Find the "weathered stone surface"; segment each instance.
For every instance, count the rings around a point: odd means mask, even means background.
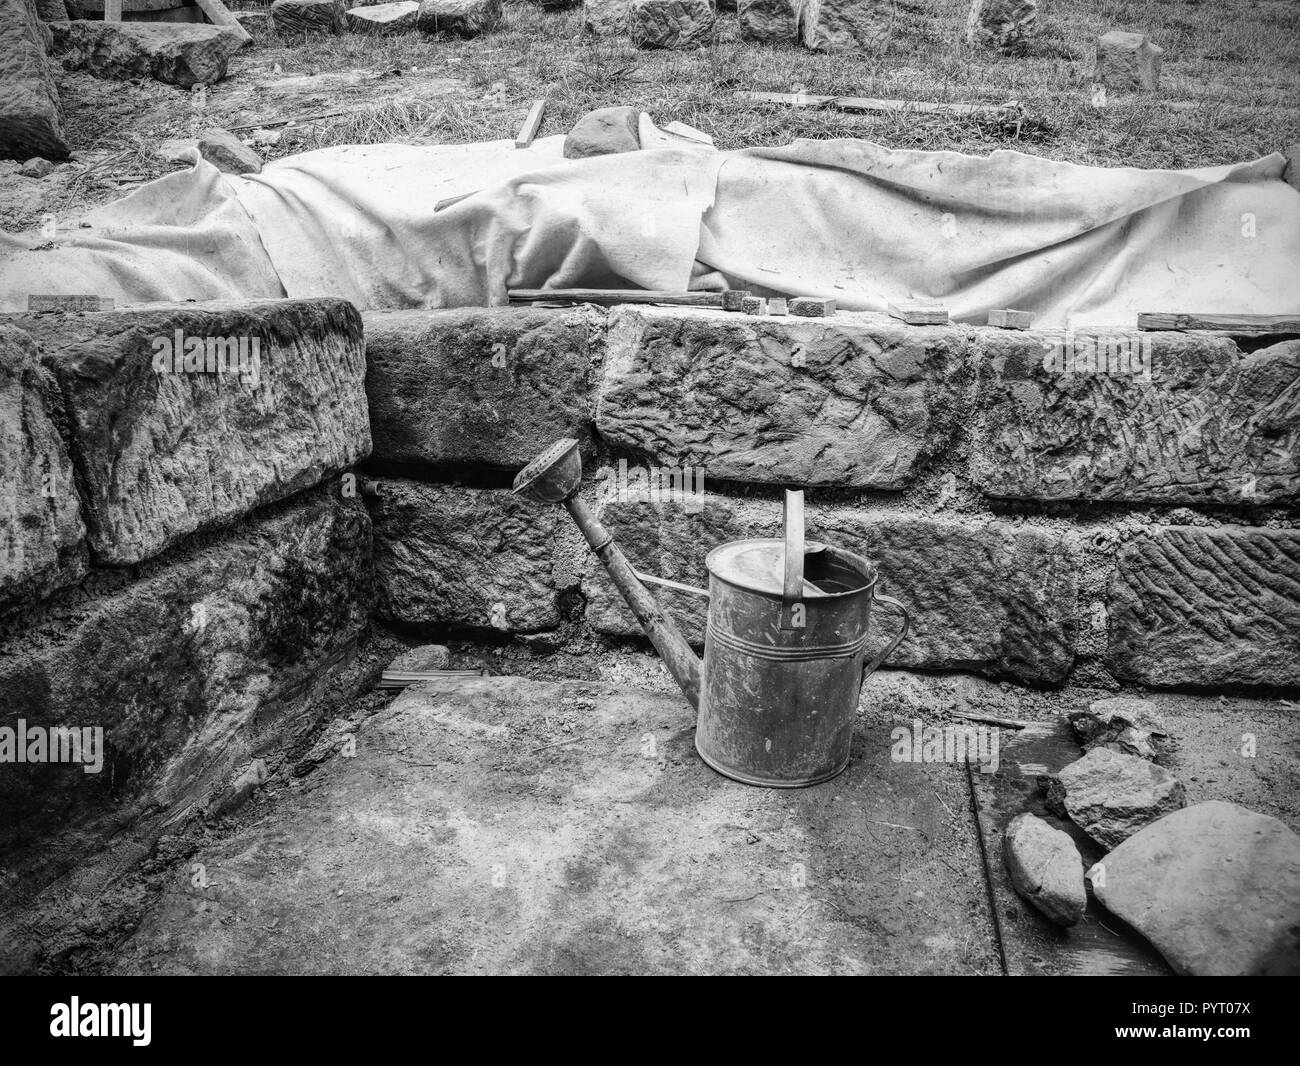
[[[800,15],[804,5],[804,0],[739,0],[738,7],[739,19],[742,39],[769,42],[792,42],[798,40]]]
[[[1167,728],[1151,700],[1117,697],[1092,702],[1088,710],[1070,714],[1070,724],[1085,751],[1101,747],[1142,758],[1155,759],[1164,754],[1168,744]]]
[[[419,672],[448,669],[450,662],[450,651],[445,645],[429,644],[410,649],[393,660],[388,669],[393,671],[410,672]]]
[[[143,567],[134,583],[122,572],[100,572],[85,580],[77,599],[68,595],[0,655],[1,726],[102,728],[104,743],[100,772],[86,773],[82,765],[8,764],[0,776],[0,849],[6,856],[7,877],[0,885],[0,914],[46,883],[76,870],[104,846],[121,846],[139,862],[162,833],[177,830],[189,815],[224,808],[255,760],[273,760],[314,727],[305,695],[326,666],[367,624],[372,586],[369,519],[359,500],[343,500],[336,490],[318,490],[274,506],[219,538]],[[0,939],[9,948],[9,930]]]
[[[42,157],[33,157],[22,164],[16,172],[21,176],[36,179],[41,179],[47,176],[55,170],[57,165],[49,160]]]
[[[1229,504],[1294,502],[1300,493],[1300,342],[1280,343],[1243,356],[1230,339],[1174,333],[981,333],[987,372],[981,384],[974,433],[973,475],[978,486],[991,496],[1037,500],[1074,499],[1172,503]]]
[[[634,44],[643,48],[691,49],[713,44],[717,34],[716,13],[711,0],[630,0],[627,21],[629,37]]]
[[[299,36],[306,33],[341,34],[345,28],[345,0],[273,0],[270,11],[271,22],[276,33],[281,36]]]
[[[86,561],[85,534],[70,458],[51,417],[50,402],[55,392],[53,379],[40,367],[34,342],[25,332],[0,323],[0,608],[41,598],[56,588],[72,583],[84,573]]]
[[[1077,600],[1076,576],[1064,535],[1054,530],[1014,526],[996,521],[964,522],[934,519],[902,512],[817,504],[815,497],[807,503],[808,537],[858,552],[879,565],[882,590],[904,602],[912,613],[913,630],[889,660],[893,666],[978,670],[1049,682],[1062,681],[1073,663],[1073,621]],[[703,588],[708,581],[703,559],[712,548],[730,539],[781,536],[781,508],[775,501],[745,502],[708,493],[698,498],[679,492],[648,493],[634,483],[634,468],[628,473],[615,469],[598,470],[596,483],[584,490],[636,568]],[[642,632],[598,563],[589,559],[583,581],[588,621],[599,631],[620,637]],[[704,600],[666,594],[661,601],[695,644],[703,642]],[[897,627],[897,613],[883,606],[873,613],[871,647],[879,647]]]
[[[611,313],[607,342],[608,359],[597,412],[597,428],[604,439],[670,466],[702,466],[710,478],[749,482],[896,489],[909,485],[928,459],[948,444],[960,416],[964,344],[960,330],[908,328],[882,315],[838,315],[834,318],[765,320],[710,310],[624,306]]]
[[[1154,685],[1300,685],[1300,530],[1226,526],[1217,528],[1159,527],[1120,546],[1108,594],[1109,637],[1105,663],[1117,678]]]
[[[444,32],[466,37],[472,37],[494,30],[502,18],[502,0],[421,0],[417,20],[419,30],[426,33]]]
[[[580,534],[561,508],[541,508],[505,490],[478,490],[458,486],[385,479],[374,509],[378,617],[408,624],[489,627],[513,633],[555,628],[561,620],[561,595],[576,588],[583,548]]]
[[[580,158],[640,150],[639,122],[640,110],[630,106],[614,106],[594,110],[582,116],[565,137],[563,151],[565,158]]]
[[[373,35],[407,32],[415,29],[420,5],[418,0],[400,0],[400,2],[383,3],[362,7],[354,7],[346,12],[347,29],[354,33]]]
[[[1063,809],[1073,822],[1104,847],[1113,848],[1148,824],[1185,805],[1185,792],[1183,784],[1167,770],[1143,759],[1098,747],[1064,768],[1049,783],[1049,800],[1053,810]]]
[[[45,22],[66,20],[70,17],[64,0],[35,0],[35,8],[40,18]]]
[[[1024,55],[1038,33],[1038,0],[972,0],[967,23],[967,41],[971,46],[988,48],[1010,55]]]
[[[626,33],[628,29],[628,10],[632,0],[583,0],[582,23],[584,32],[600,36],[618,36]]]
[[[200,132],[198,139],[198,148],[201,156],[223,172],[233,174],[260,173],[262,166],[262,161],[260,155],[226,130],[218,128],[211,128]]]
[[[880,50],[886,46],[896,21],[896,6],[892,0],[806,0],[802,15],[803,42],[807,48],[823,51],[839,51]]]
[[[61,54],[64,67],[71,70],[83,70],[97,77],[120,79],[150,77],[185,88],[214,82],[226,76],[229,58],[243,45],[242,39],[228,30],[215,25],[153,22],[129,22],[111,23],[75,20],[67,23],[52,23],[56,52]]]
[[[58,377],[65,405],[73,459],[81,482],[93,557],[100,563],[125,564],[145,559],[192,532],[220,526],[263,504],[289,496],[366,457],[371,447],[364,387],[365,362],[360,315],[343,299],[324,299],[151,305],[138,309],[79,315],[11,315],[12,320],[37,338],[44,362]],[[179,330],[181,352],[203,340],[203,369],[169,370]],[[244,371],[239,370],[237,350],[243,343]],[[228,351],[233,370],[220,373]]]
[[[475,465],[502,468],[519,468],[554,440],[567,435],[589,440],[604,315],[592,309],[470,308],[453,310],[368,312],[364,316],[367,355],[367,389],[376,460],[437,466]]]
[[[1159,86],[1160,67],[1163,49],[1151,43],[1145,34],[1111,30],[1098,38],[1094,76],[1095,81],[1116,90],[1156,90]]]
[[[1005,830],[1003,854],[1013,886],[1019,894],[1055,923],[1067,927],[1077,924],[1086,909],[1087,902],[1081,856],[1069,835],[1029,812],[1014,817]]]
[[[70,152],[64,135],[61,103],[47,56],[46,28],[39,20],[31,0],[0,0],[0,158],[25,160],[35,155],[57,160],[67,159]]]
[[[1197,804],[1160,819],[1113,849],[1089,874],[1098,900],[1145,936],[1179,974],[1201,976],[1300,975],[1300,838],[1279,820],[1230,803],[1215,801]]]

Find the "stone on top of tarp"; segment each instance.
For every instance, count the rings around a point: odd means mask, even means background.
[[[46,38],[50,31],[39,20],[31,0],[0,0],[0,157],[25,160],[37,155],[58,160],[67,159],[70,153],[63,133],[61,104],[48,59]]]
[[[185,88],[214,82],[226,76],[229,58],[243,46],[243,39],[225,28],[211,25],[156,22],[100,22],[77,20],[66,23],[51,23],[56,52],[62,55],[64,67],[71,70],[83,70],[97,77],[124,79],[146,76]]]
[[[563,150],[565,158],[578,158],[635,151],[640,149],[639,123],[640,111],[632,106],[614,106],[597,109],[581,116],[565,138]]]

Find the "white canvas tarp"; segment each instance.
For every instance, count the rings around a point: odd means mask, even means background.
[[[982,322],[988,309],[1010,307],[1034,312],[1041,325],[1132,326],[1136,311],[1300,313],[1300,194],[1283,182],[1281,154],[1242,164],[1182,171],[1084,167],[1006,151],[979,158],[950,152],[898,151],[860,140],[798,141],[786,147],[720,153],[670,138],[644,121],[641,152],[565,161],[560,137],[544,138],[522,152],[507,141],[437,147],[378,145],[326,149],[276,161],[255,176],[228,177],[204,162],[150,184],[49,237],[0,237],[0,307],[21,310],[29,292],[108,294],[123,303],[242,297],[338,295],[364,308],[500,305],[513,287],[740,287],[834,298],[845,309],[883,310],[887,302],[933,298],[961,321]],[[436,203],[465,193],[475,194],[435,213]]]

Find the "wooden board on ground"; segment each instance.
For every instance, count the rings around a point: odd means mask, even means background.
[[[212,24],[227,28],[236,34],[240,39],[246,43],[252,40],[251,34],[245,29],[227,8],[222,0],[193,0]]]
[[[1144,331],[1167,330],[1179,331],[1194,330],[1216,331],[1241,336],[1262,336],[1272,334],[1286,335],[1300,334],[1300,315],[1219,314],[1169,313],[1138,313],[1137,328]]]
[[[515,140],[515,149],[525,149],[531,146],[538,132],[544,117],[547,103],[546,99],[539,99],[534,102],[519,131]]]
[[[669,304],[681,306],[710,307],[723,307],[723,298],[721,292],[680,292],[648,290],[567,289],[518,289],[507,291],[511,303],[589,303],[605,306],[621,304]]]
[[[1016,894],[1006,869],[1002,848],[1003,833],[1010,820],[1022,812],[1033,813],[1071,834],[1088,868],[1102,858],[1104,851],[1075,825],[1047,813],[1037,781],[1038,774],[1054,773],[1083,755],[1066,721],[1051,724],[1036,723],[1016,732],[1001,732],[998,773],[986,774],[971,766],[980,829],[988,857],[991,886],[999,919],[1008,975],[1167,975],[1171,972],[1156,951],[1144,939],[1104,909],[1091,895],[1083,921],[1068,931],[1061,930]]]
[[[1001,105],[958,103],[939,103],[869,98],[824,96],[803,93],[739,91],[734,94],[737,99],[760,102],[779,103],[794,106],[826,107],[847,112],[912,112],[997,120],[1015,119],[1023,115],[1019,104],[1013,102]]]

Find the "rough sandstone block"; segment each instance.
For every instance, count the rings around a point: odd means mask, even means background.
[[[345,11],[344,0],[273,0],[270,11],[271,22],[276,33],[281,36],[300,36],[306,33],[341,34],[345,28]]]
[[[198,812],[219,809],[240,790],[239,781],[258,760],[268,761],[308,735],[316,723],[306,696],[326,665],[367,626],[372,586],[369,519],[359,499],[342,500],[336,489],[303,494],[211,541],[142,568],[134,582],[122,572],[98,572],[23,637],[3,647],[0,664],[6,728],[23,719],[28,727],[102,728],[106,751],[99,773],[87,773],[79,765],[6,765],[0,777],[0,846],[13,873],[24,860],[23,881],[0,883],[0,901],[16,883],[26,892],[80,867],[111,839],[136,859],[147,856],[156,837]]]
[[[802,17],[802,37],[804,45],[810,49],[822,51],[841,51],[880,50],[886,46],[896,25],[896,6],[892,0],[805,0]]]
[[[0,608],[40,599],[55,589],[76,582],[86,570],[85,532],[70,459],[51,416],[50,401],[56,392],[52,377],[40,367],[35,344],[26,333],[7,325],[0,325]]]
[[[445,32],[465,37],[472,37],[494,30],[502,18],[502,0],[421,0],[417,18],[418,30],[427,33]]]
[[[710,478],[761,483],[789,483],[897,490],[910,484],[927,459],[945,446],[954,432],[963,373],[963,333],[954,329],[909,329],[878,315],[844,315],[818,320],[793,317],[773,321],[733,315],[724,311],[626,306],[612,312],[607,338],[607,363],[597,411],[597,429],[606,441],[669,465],[703,466]]]
[[[627,17],[628,33],[633,43],[641,48],[691,49],[711,45],[717,39],[716,13],[711,0],[630,0]]]
[[[1174,333],[1044,334],[981,334],[987,347],[974,431],[973,475],[978,486],[993,497],[1046,500],[1080,499],[1230,505],[1293,502],[1300,498],[1300,413],[1296,383],[1300,376],[1300,342],[1284,342],[1243,356],[1229,339]]]
[[[639,110],[630,106],[623,105],[597,109],[581,116],[566,136],[563,147],[563,153],[566,158],[581,158],[640,150]]]
[[[63,131],[62,107],[47,56],[47,28],[39,20],[30,0],[0,0],[0,158],[26,160],[36,155],[57,160],[67,159],[70,153]]]
[[[589,439],[604,315],[588,306],[568,309],[509,308],[370,312],[364,315],[367,359],[367,388],[375,459],[387,462],[441,466],[475,465],[516,469],[561,436]]]
[[[354,7],[346,12],[346,27],[350,32],[367,35],[379,35],[412,31],[416,28],[419,0],[401,0],[401,2],[382,3],[363,7]]]
[[[912,613],[913,631],[889,660],[893,666],[987,671],[1036,681],[1059,682],[1073,664],[1073,620],[1077,603],[1077,579],[1066,535],[1053,530],[990,521],[939,520],[902,512],[819,505],[813,499],[807,509],[808,537],[858,552],[879,565],[883,591],[902,600]],[[705,588],[704,558],[713,547],[732,539],[781,535],[780,503],[741,501],[706,493],[695,499],[683,493],[620,492],[633,478],[631,470],[605,470],[593,489],[603,520],[637,569]],[[583,580],[588,620],[599,632],[617,636],[638,636],[641,631],[597,562],[588,560]],[[695,643],[703,642],[704,601],[684,596],[665,596],[661,601]],[[895,613],[883,606],[873,620],[872,647],[879,647],[896,627]],[[685,484],[696,487],[688,472]]]
[[[631,0],[583,0],[582,9],[582,27],[584,32],[599,36],[620,36],[628,32],[628,13]]]
[[[1094,840],[1106,848],[1112,848],[1147,825],[1185,805],[1185,790],[1182,782],[1166,769],[1142,758],[1096,746],[1050,779],[1046,801],[1049,808],[1064,813]]]
[[[1143,90],[1152,91],[1158,88],[1163,49],[1151,43],[1145,34],[1120,31],[1111,31],[1098,37],[1094,80],[1113,90]]]
[[[561,507],[540,507],[504,490],[477,490],[458,486],[385,479],[374,509],[377,617],[406,624],[488,627],[510,632],[527,632],[555,628],[561,622],[561,594],[577,587],[585,542]]]
[[[738,9],[742,39],[763,42],[792,42],[798,40],[800,15],[804,6],[804,0],[739,0]]]
[[[1149,685],[1204,686],[1252,685],[1291,686],[1300,682],[1300,530],[1226,526],[1217,528],[1161,527],[1127,542],[1119,550],[1108,594],[1109,640],[1105,663],[1116,677]]]
[[[971,46],[991,49],[1009,55],[1025,55],[1038,32],[1038,0],[972,0],[967,23],[967,41]]]
[[[144,560],[190,533],[223,525],[256,507],[288,496],[364,459],[370,449],[361,318],[344,300],[325,298],[244,303],[158,304],[135,309],[80,315],[17,315],[10,318],[36,337],[45,364],[57,376],[64,400],[73,460],[81,480],[92,553],[97,562],[118,565]],[[171,362],[179,346],[181,362]]]
[[[62,54],[64,68],[72,70],[83,70],[97,77],[119,79],[149,77],[185,88],[214,82],[226,76],[229,58],[243,45],[242,39],[230,31],[213,25],[153,22],[119,22],[72,21],[67,23],[51,23],[56,51]]]

